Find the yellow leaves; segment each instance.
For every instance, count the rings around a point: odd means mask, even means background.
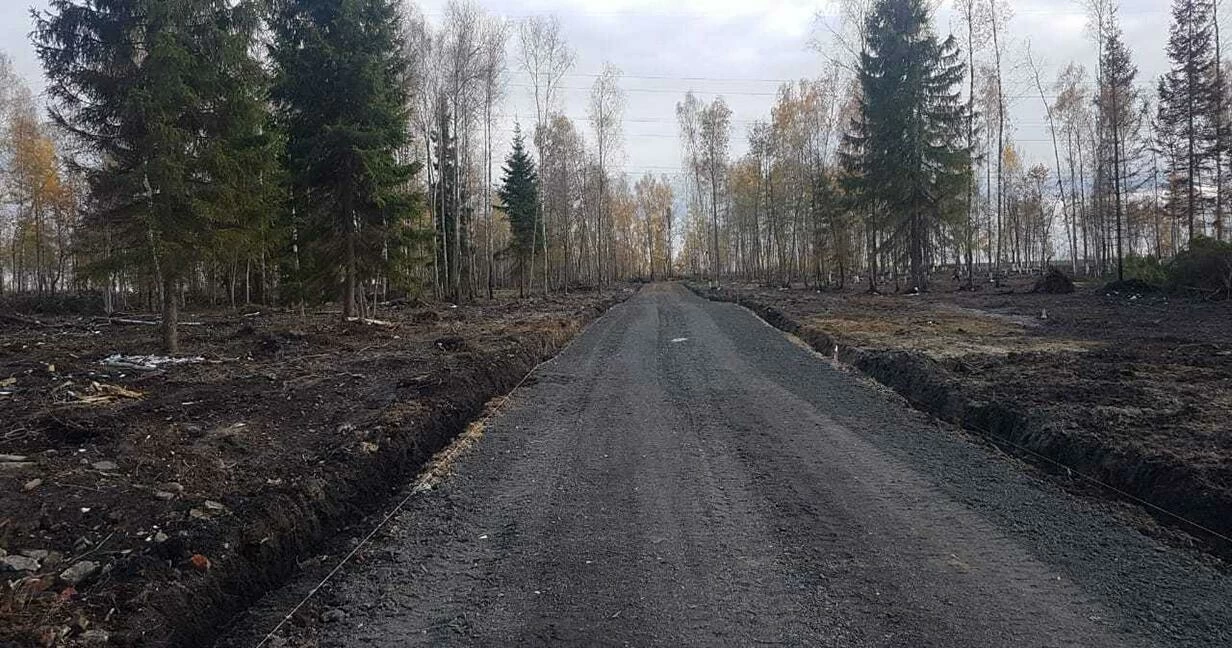
[[[1022,163],[1020,154],[1012,143],[1005,146],[1002,160],[1007,173],[1012,173],[1021,169]]]
[[[730,181],[733,189],[737,194],[751,193],[757,190],[760,180],[760,169],[756,161],[751,158],[746,158],[736,162],[731,169],[731,177]]]
[[[59,209],[71,202],[71,195],[62,182],[55,145],[51,139],[44,134],[43,129],[33,114],[18,110],[10,117],[8,146],[11,154],[9,164],[9,191],[26,212],[23,217],[41,219],[47,211]]]

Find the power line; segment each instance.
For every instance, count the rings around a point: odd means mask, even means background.
[[[717,82],[732,83],[760,83],[793,84],[801,82],[813,82],[818,81],[816,77],[803,76],[796,78],[719,77],[695,76],[621,74],[620,79],[628,79],[662,81]],[[561,76],[568,78],[600,78],[602,74],[587,72],[571,72]],[[1148,80],[1134,82],[1134,86],[1154,88],[1156,83]],[[519,70],[510,70],[508,74],[529,77],[533,76],[528,72]],[[1084,83],[1076,87],[1086,90],[1093,90],[1097,87],[1092,83]],[[534,87],[528,83],[517,82],[510,84],[518,87]]]
[[[779,92],[727,91],[723,92],[691,89],[694,94],[714,95],[737,96],[754,96],[777,97]],[[634,93],[667,94],[681,95],[685,93],[677,88],[621,88],[621,92]],[[593,89],[589,87],[566,86],[557,86],[556,90],[580,91],[589,92]],[[509,83],[510,87],[534,89],[532,84]]]
[[[746,20],[752,18],[767,17],[770,12],[734,12],[723,15],[716,15],[714,11],[698,10],[685,10],[649,11],[642,9],[608,10],[545,9],[498,13],[500,17],[508,19],[547,16],[598,17],[681,18],[709,18],[724,21]],[[1085,13],[1073,10],[1063,11],[1043,9],[1014,9],[1014,15],[1040,15],[1074,17],[1086,17]],[[1163,15],[1170,13],[1168,9],[1119,9],[1117,13],[1122,16]],[[842,19],[842,14],[814,11],[810,15],[816,19]],[[443,17],[448,14],[443,11],[435,10],[422,12],[425,16]]]
[[[683,81],[704,82],[763,83],[795,83],[801,80],[808,80],[807,78],[799,79],[775,78],[757,78],[684,76],[658,75],[644,75],[622,74],[621,78],[627,79],[648,80]],[[602,75],[596,73],[566,73],[563,77],[578,78],[598,78]],[[511,74],[531,76],[528,72],[513,70]]]

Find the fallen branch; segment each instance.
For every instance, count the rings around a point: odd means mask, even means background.
[[[80,394],[70,391],[69,394],[78,399],[70,404],[75,405],[82,404],[89,405],[110,403],[115,400],[123,398],[137,400],[145,395],[141,392],[128,389],[120,386],[96,382],[92,382],[90,388],[93,394]]]
[[[196,364],[204,363],[205,359],[201,357],[177,358],[150,355],[146,356],[126,356],[119,354],[115,354],[100,361],[100,364],[107,366],[145,371],[156,371],[167,365]]]
[[[388,328],[396,327],[396,323],[381,320],[371,319],[353,317],[345,319],[349,323],[360,323],[365,325]]]
[[[113,318],[106,319],[109,323],[121,325],[156,326],[161,326],[162,320],[142,320],[126,318]],[[179,322],[177,326],[203,326],[204,322],[187,321],[185,322]]]

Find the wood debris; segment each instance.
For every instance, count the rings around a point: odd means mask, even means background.
[[[75,398],[74,404],[88,404],[92,405],[109,403],[121,399],[131,399],[136,400],[144,397],[144,393],[116,385],[92,382],[89,389],[91,393],[81,394],[71,391],[67,392]]]
[[[395,323],[387,321],[374,319],[353,317],[345,319],[349,323],[358,323],[371,326],[386,328],[392,328],[396,326]]]

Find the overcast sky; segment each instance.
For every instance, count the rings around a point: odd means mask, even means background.
[[[588,89],[605,60],[623,69],[628,102],[625,118],[625,170],[638,176],[645,171],[675,173],[681,165],[673,107],[690,88],[707,100],[721,93],[734,110],[733,153],[743,153],[748,124],[767,117],[779,84],[785,80],[816,77],[825,70],[825,58],[808,46],[817,33],[815,16],[832,16],[833,8],[824,0],[520,0],[484,0],[480,4],[493,14],[516,20],[530,14],[557,13],[577,54],[577,66],[565,82],[566,113],[585,129]],[[1009,0],[1016,14],[1010,26],[1011,67],[1018,62],[1028,40],[1048,79],[1071,59],[1094,68],[1095,50],[1085,32],[1085,17],[1077,0]],[[1169,21],[1168,0],[1122,0],[1121,21],[1143,84],[1154,87],[1153,79],[1166,69],[1165,45]],[[28,37],[31,27],[29,8],[45,8],[47,0],[0,0],[0,48],[12,57],[17,68],[38,91],[42,88],[41,72]],[[1024,72],[1009,71],[1019,79],[1006,90],[1015,96],[1015,136],[1032,162],[1052,159],[1042,108]],[[534,115],[524,74],[512,73],[507,118],[530,122]],[[937,14],[938,32],[962,31],[949,8],[953,0],[944,0]],[[425,0],[419,3],[430,19],[439,20],[446,0]]]

